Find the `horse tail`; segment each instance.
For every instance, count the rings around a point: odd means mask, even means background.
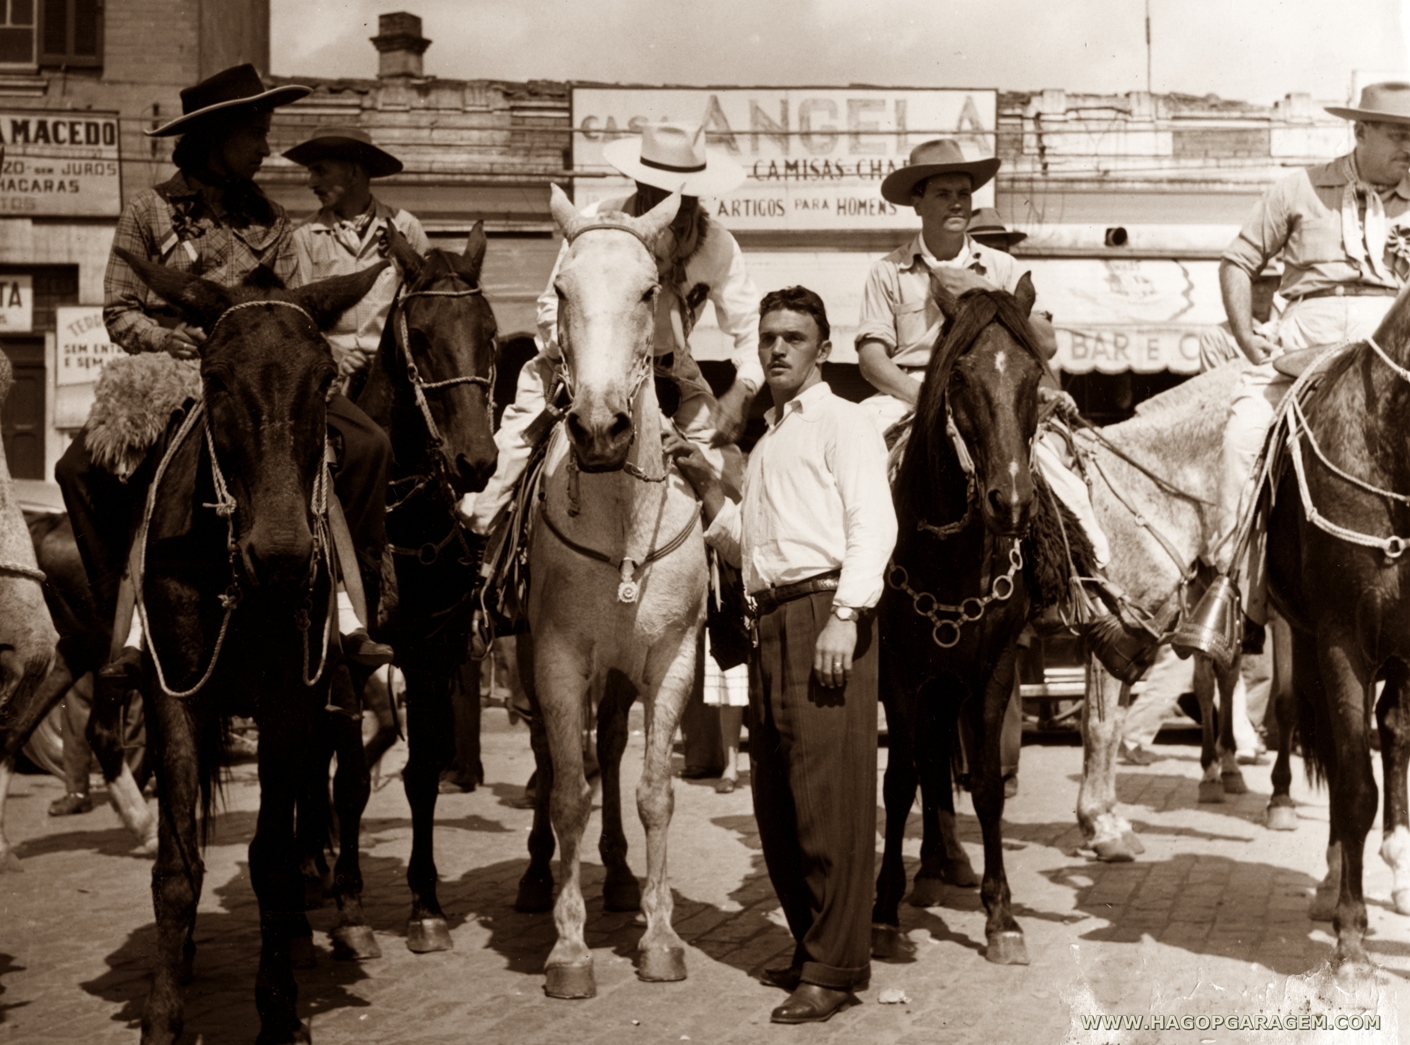
[[[227,716],[216,713],[213,708],[193,709],[194,717],[198,778],[200,790],[200,844],[204,849],[212,835],[215,822],[214,810],[217,798],[223,798],[223,789],[231,776],[224,755],[231,737],[230,721]]]
[[[1314,703],[1298,693],[1295,698],[1297,706],[1297,726],[1306,776],[1308,783],[1315,787],[1325,786],[1327,780],[1327,768],[1321,748],[1318,727],[1318,710]]]

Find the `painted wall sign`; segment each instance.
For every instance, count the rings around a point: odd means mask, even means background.
[[[0,109],[0,141],[3,145],[3,161],[0,165],[0,216],[117,216],[121,209],[119,134],[117,113]]]

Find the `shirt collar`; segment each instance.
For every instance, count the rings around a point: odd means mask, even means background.
[[[770,407],[765,414],[765,420],[770,430],[776,428],[780,422],[790,414],[796,414],[806,420],[814,420],[819,406],[832,395],[830,388],[826,381],[821,380],[797,395],[785,405],[783,417],[779,417],[777,407]]]
[[[200,190],[189,182],[184,173],[178,170],[174,176],[156,187],[160,193],[169,199],[197,196]]]
[[[1354,154],[1345,154],[1328,163],[1309,170],[1309,179],[1314,187],[1339,188],[1355,180],[1353,160]],[[1406,176],[1390,191],[1404,199],[1410,200],[1410,175]]]
[[[953,259],[943,260],[936,258],[925,243],[923,232],[918,232],[908,248],[907,254],[912,269],[922,266],[928,269],[939,267],[947,267],[964,268],[980,261],[982,251],[986,249],[967,235],[960,252]]]
[[[340,223],[346,223],[344,219],[340,219],[330,208],[321,208],[308,220],[308,224],[314,226],[320,231],[333,232]],[[370,209],[371,217],[373,222],[384,219],[392,220],[397,212],[374,196],[371,200]],[[366,212],[357,219],[354,219],[353,224],[365,218]]]

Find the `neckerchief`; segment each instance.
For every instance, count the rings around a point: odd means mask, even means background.
[[[1374,187],[1361,179],[1354,152],[1348,158],[1348,180],[1343,189],[1341,204],[1341,221],[1343,245],[1347,255],[1377,279],[1394,282],[1393,266],[1385,259],[1390,230],[1382,197]],[[1364,199],[1364,220],[1360,213],[1360,202]]]

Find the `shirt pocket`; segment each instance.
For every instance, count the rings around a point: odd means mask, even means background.
[[[893,306],[897,343],[896,348],[898,352],[915,346],[924,339],[929,325],[925,300],[919,301],[900,301]]]

